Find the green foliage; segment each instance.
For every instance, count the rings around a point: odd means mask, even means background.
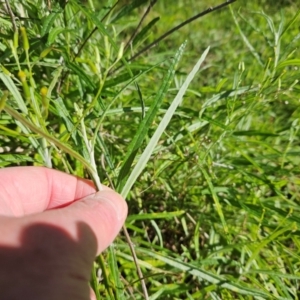
[[[159,0],[144,17],[149,1],[96,1],[70,1],[12,0],[10,4],[15,18],[1,9],[0,58],[0,166],[42,165],[93,179],[99,189],[101,181],[127,196],[130,214],[126,225],[132,240],[150,299],[299,299],[299,210],[300,189],[299,98],[299,14],[296,4],[285,1],[237,1],[231,6],[215,12],[180,29],[151,49],[132,60],[133,56],[168,30],[209,6],[205,1],[178,1],[172,5]],[[144,299],[141,283],[128,243],[122,233],[113,246],[96,260],[91,283],[99,299]],[[221,4],[216,0],[212,0],[209,5]],[[99,282],[99,267],[103,274]],[[196,69],[192,69],[202,55]]]

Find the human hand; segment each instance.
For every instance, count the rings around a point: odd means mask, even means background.
[[[127,215],[127,205],[120,195],[105,186],[103,191],[95,193],[95,189],[89,180],[82,179],[57,171],[40,167],[15,167],[0,169],[0,298],[7,300],[24,299],[57,300],[64,299],[81,300],[96,299],[89,286],[90,274],[95,256],[105,249],[115,238],[124,222]]]

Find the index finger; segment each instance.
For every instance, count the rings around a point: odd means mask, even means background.
[[[29,214],[41,212],[49,209],[66,205],[74,201],[92,194],[96,191],[93,183],[89,180],[83,179],[55,170],[42,167],[8,167],[0,170],[0,214],[8,216],[23,216]]]

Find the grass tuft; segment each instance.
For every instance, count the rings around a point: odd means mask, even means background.
[[[205,1],[178,1],[168,5],[163,1],[68,1],[11,0],[8,9],[0,9],[0,166],[43,165],[93,180],[99,189],[101,182],[114,188],[128,199],[129,211],[126,227],[112,246],[95,261],[91,284],[100,299],[299,299],[300,199],[299,86],[299,8],[295,1],[228,1],[218,10],[211,10]],[[203,11],[212,11],[202,18],[184,22]],[[209,6],[218,7],[223,1],[212,0]]]

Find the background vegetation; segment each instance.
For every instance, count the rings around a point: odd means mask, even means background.
[[[299,5],[294,1],[238,1],[189,24],[169,36],[154,47],[133,59],[134,55],[170,29],[208,7],[207,1],[151,1],[140,0],[130,1],[70,1],[12,0],[2,4],[0,12],[0,109],[0,166],[43,165],[84,177],[112,186],[127,198],[130,209],[126,224],[142,275],[138,275],[129,243],[122,234],[108,251],[95,262],[92,285],[100,299],[298,299],[300,273],[299,160],[299,103],[300,99],[299,70]],[[185,80],[202,54],[205,58],[200,70],[188,88]],[[180,89],[187,89],[174,115],[168,110]],[[172,115],[168,128],[158,131],[158,125]],[[219,5],[221,1],[211,0],[209,6]],[[157,145],[152,137],[161,134]],[[210,49],[206,57],[204,52],[209,45]]]

